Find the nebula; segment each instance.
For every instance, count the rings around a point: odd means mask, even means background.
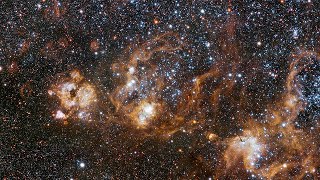
[[[49,96],[57,96],[60,102],[61,110],[57,110],[54,114],[55,119],[62,119],[66,120],[70,117],[76,117],[80,119],[89,120],[87,121],[92,121],[90,115],[91,117],[92,109],[97,101],[97,97],[96,92],[93,86],[84,80],[84,78],[78,70],[72,70],[68,78],[60,79],[58,83],[48,90]]]
[[[16,1],[3,0],[0,4],[0,179],[203,179],[271,179],[320,179],[320,3],[314,0],[278,1],[180,1],[98,0],[90,1],[66,0]]]
[[[182,99],[184,91],[183,87],[189,82],[182,82],[176,75],[183,64],[178,52],[183,46],[176,34],[164,34],[144,43],[125,54],[129,54],[118,60],[121,62],[112,65],[115,78],[119,78],[119,86],[111,93],[110,98],[111,102],[116,108],[118,112],[124,113],[125,117],[130,119],[133,125],[138,128],[147,129],[152,134],[157,134],[159,131],[163,135],[172,133],[184,123],[181,118],[183,118],[179,111],[180,105],[179,99]],[[173,98],[176,102],[170,102]]]
[[[290,176],[299,179],[311,174],[315,177],[316,168],[320,165],[317,159],[318,153],[317,146],[312,142],[304,140],[310,136],[308,132],[304,132],[303,130],[296,127],[296,121],[300,112],[304,111],[307,103],[302,93],[303,88],[298,78],[298,74],[315,61],[319,61],[318,53],[313,52],[303,51],[298,54],[293,54],[294,59],[290,66],[286,82],[286,89],[281,101],[277,102],[278,106],[267,111],[272,112],[267,115],[265,123],[259,125],[255,124],[248,124],[249,128],[244,131],[243,136],[236,137],[230,141],[224,155],[227,168],[238,162],[237,159],[241,159],[246,169],[261,178],[272,179],[279,176],[283,178]],[[252,131],[261,132],[258,136],[251,136],[245,135]],[[259,159],[259,166],[255,165]],[[278,157],[273,157],[275,153]],[[269,147],[267,149],[266,143]]]

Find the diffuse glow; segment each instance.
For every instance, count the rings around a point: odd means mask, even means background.
[[[308,59],[310,55],[315,56],[315,54],[310,52],[304,52],[297,56],[294,55],[295,59],[290,66],[290,71],[286,83],[286,90],[283,96],[283,101],[278,102],[277,106],[270,110],[271,114],[267,118],[266,123],[263,128],[260,126],[254,125],[250,125],[250,120],[248,127],[245,131],[243,136],[234,138],[228,143],[228,147],[225,152],[224,156],[228,169],[233,165],[238,164],[239,159],[242,159],[247,170],[255,174],[264,178],[271,179],[275,178],[281,172],[284,178],[290,170],[291,171],[300,166],[301,170],[293,176],[297,179],[302,179],[306,173],[315,174],[314,167],[319,165],[319,161],[314,161],[318,157],[316,145],[310,141],[306,141],[304,137],[308,137],[307,133],[295,127],[294,122],[297,118],[300,112],[304,110],[305,106],[304,98],[301,92],[301,85],[297,78],[298,73],[302,71],[312,61],[303,61],[300,59],[304,58]],[[269,161],[265,158],[268,153],[280,151],[277,149],[273,149],[273,146],[282,148],[281,157],[280,158]],[[254,166],[256,161],[260,158],[264,165],[257,167]],[[264,135],[260,133],[253,136],[251,132],[261,132],[264,131]],[[264,144],[273,144],[268,149]]]
[[[257,137],[253,135],[250,131],[245,131],[243,136],[235,137],[228,142],[228,147],[225,153],[224,157],[227,164],[226,165],[228,168],[237,164],[238,164],[239,161],[243,161],[244,163],[245,168],[249,170],[254,170],[255,168],[256,163],[262,156],[266,151],[267,147],[261,139],[261,137]],[[241,158],[241,160],[238,159]]]
[[[179,57],[175,57],[175,51],[181,49],[181,43],[176,35],[172,34],[164,34],[153,39],[143,44],[127,56],[129,56],[129,62],[123,62],[122,58],[119,63],[114,63],[112,67],[116,77],[119,77],[120,81],[118,86],[111,94],[110,99],[120,113],[124,113],[125,116],[129,118],[132,123],[131,124],[138,128],[145,129],[151,129],[162,126],[161,133],[166,131],[170,132],[174,131],[172,125],[176,121],[174,116],[173,118],[163,114],[163,113],[168,114],[162,109],[167,108],[166,100],[159,95],[166,89],[169,84],[160,73],[165,73],[171,69],[161,69],[156,61],[161,61],[161,59],[155,60],[157,53],[166,56],[170,55],[172,61],[179,61]],[[166,125],[162,123],[163,117],[170,118],[172,122],[170,127],[165,128]],[[175,81],[170,76],[168,80]],[[156,133],[161,132],[159,131],[150,133]]]
[[[320,63],[319,2],[310,0],[280,1],[141,1],[136,0],[92,1],[41,0],[37,1],[1,1],[0,72],[0,85],[1,99],[0,112],[1,130],[0,141],[1,177],[5,179],[113,179],[268,179],[320,179]]]
[[[70,117],[76,117],[80,119],[86,119],[90,117],[91,109],[97,101],[97,97],[96,92],[94,88],[90,83],[84,82],[84,78],[79,71],[75,70],[70,73],[70,78],[65,78],[59,83],[53,86],[52,89],[48,90],[49,95],[55,95],[59,98],[61,106],[64,110],[58,110],[54,118],[59,119],[66,119]]]
[[[159,111],[160,104],[151,103],[144,101],[142,101],[139,106],[137,106],[129,116],[133,119],[135,124],[137,124],[138,127],[144,127],[148,125],[157,115],[157,111]]]

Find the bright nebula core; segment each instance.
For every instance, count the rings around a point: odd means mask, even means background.
[[[199,0],[195,1],[99,0],[47,0],[21,1],[1,0],[0,8],[0,179],[214,179],[302,179],[320,179],[320,2],[312,0],[238,1]]]

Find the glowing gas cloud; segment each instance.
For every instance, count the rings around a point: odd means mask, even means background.
[[[230,178],[229,174],[238,174],[233,170],[241,167],[254,177],[272,179],[280,175],[284,177],[292,171],[296,171],[291,176],[299,179],[310,173],[315,175],[315,170],[319,164],[317,160],[317,146],[310,141],[305,141],[304,137],[315,137],[297,126],[298,115],[303,112],[308,103],[300,73],[308,73],[308,67],[320,59],[317,53],[304,50],[300,50],[291,54],[292,61],[288,68],[288,74],[284,85],[285,89],[276,101],[266,106],[265,116],[255,120],[243,111],[250,103],[247,99],[246,88],[239,89],[243,74],[238,73],[240,68],[237,47],[231,41],[225,40],[221,42],[226,44],[220,54],[226,54],[227,59],[218,59],[215,65],[198,74],[193,72],[184,74],[184,80],[179,79],[176,73],[184,73],[184,59],[178,53],[184,51],[184,44],[176,34],[164,34],[142,44],[130,48],[112,65],[113,75],[116,80],[116,86],[110,94],[110,100],[121,118],[115,120],[116,122],[130,126],[143,132],[149,136],[156,135],[162,135],[157,137],[167,137],[178,131],[193,133],[193,130],[209,127],[204,136],[212,143],[223,147],[222,163],[216,170],[215,176],[222,178]],[[226,122],[220,122],[219,118],[221,114],[228,113],[228,109],[224,107],[229,102],[236,110],[232,119],[235,126],[243,127],[242,131],[234,132],[232,136],[226,135],[223,131]],[[230,26],[230,36],[234,35],[231,30],[235,27]],[[224,174],[221,169],[227,169]],[[229,64],[232,68],[228,72]]]
[[[74,70],[70,72],[70,76],[61,80],[56,84],[51,87],[48,91],[49,95],[54,96],[58,98],[60,102],[61,108],[55,112],[53,114],[56,119],[63,119],[65,120],[70,117],[76,117],[80,119],[85,119],[90,121],[91,112],[91,108],[95,105],[97,101],[97,97],[95,89],[91,84],[85,81],[83,77],[78,70]]]
[[[125,117],[129,119],[134,126],[141,129],[148,129],[150,134],[158,133],[165,134],[169,134],[174,131],[182,122],[176,110],[180,107],[179,102],[171,103],[164,92],[170,92],[172,96],[171,98],[181,98],[183,94],[182,88],[188,84],[182,81],[176,77],[177,72],[173,69],[173,65],[178,68],[183,65],[181,58],[178,54],[183,45],[180,41],[178,36],[174,34],[164,34],[153,39],[133,49],[134,50],[129,49],[120,60],[112,65],[112,69],[114,73],[114,77],[117,79],[119,84],[111,94],[110,98],[119,113],[123,113]],[[123,60],[128,59],[128,61]]]
[[[289,74],[286,81],[286,89],[281,99],[276,107],[270,108],[269,113],[266,117],[265,123],[258,124],[248,120],[248,127],[244,132],[242,136],[236,137],[227,142],[228,146],[225,152],[224,157],[227,168],[233,168],[242,161],[246,170],[251,173],[260,178],[273,179],[276,177],[283,178],[290,176],[296,179],[303,179],[306,175],[311,174],[316,177],[316,169],[319,165],[317,146],[311,141],[307,141],[306,138],[313,137],[312,132],[306,132],[299,128],[297,120],[300,113],[303,112],[308,103],[307,99],[303,93],[304,89],[299,74],[303,72],[308,73],[309,66],[320,60],[318,53],[307,51],[301,51],[292,55],[293,59],[289,69]],[[259,132],[254,134],[251,132]]]

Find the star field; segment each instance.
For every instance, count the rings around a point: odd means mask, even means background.
[[[210,1],[204,0],[192,1],[100,0],[73,1],[69,0],[52,0],[16,1],[2,0],[0,4],[0,178],[5,179],[299,179],[320,179],[320,29],[320,3],[314,0],[244,1]]]

